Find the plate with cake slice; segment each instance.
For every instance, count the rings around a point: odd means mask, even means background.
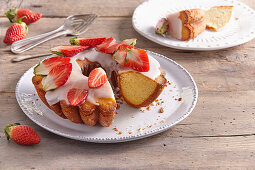
[[[243,3],[236,0],[216,0],[212,1],[196,0],[181,0],[177,1],[173,0],[150,0],[139,5],[135,10],[133,14],[132,21],[133,26],[136,31],[145,37],[161,45],[173,48],[185,50],[192,50],[205,51],[223,49],[239,45],[247,42],[251,40],[255,37],[255,22],[253,18],[255,17],[255,11]]]
[[[195,107],[198,96],[198,91],[195,83],[191,75],[181,66],[172,60],[159,54],[136,47],[136,39],[127,39],[117,43],[114,38],[101,37],[97,38],[75,38],[70,39],[70,45],[61,45],[50,49],[53,55],[43,60],[38,64],[29,69],[21,78],[18,83],[16,89],[16,97],[19,104],[26,115],[33,121],[40,126],[53,133],[69,138],[83,141],[103,143],[112,143],[130,141],[150,136],[164,131],[168,129],[181,121],[189,115]]]

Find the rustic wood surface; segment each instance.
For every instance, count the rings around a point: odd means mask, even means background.
[[[0,0],[0,89],[0,128],[9,123],[18,122],[32,126],[39,134],[42,140],[39,145],[28,147],[20,146],[12,142],[7,142],[4,134],[0,132],[0,169],[120,169],[246,169],[254,169],[255,161],[255,54],[255,40],[239,46],[223,50],[208,52],[187,52],[164,47],[150,41],[140,35],[132,28],[131,19],[133,11],[144,0],[89,0],[79,1],[67,0],[63,1],[59,0]],[[47,131],[34,124],[22,111],[18,105],[15,96],[15,87],[17,82],[26,70],[42,59],[40,58],[33,59],[14,64],[10,61],[15,55],[10,52],[10,46],[4,45],[2,41],[6,30],[10,24],[4,16],[4,12],[13,7],[28,8],[43,14],[43,18],[38,22],[30,25],[28,37],[53,30],[63,23],[66,16],[74,14],[91,13],[97,13],[100,17],[82,37],[112,36],[119,40],[134,37],[138,39],[138,47],[147,49],[165,55],[183,65],[193,76],[198,86],[199,92],[199,97],[197,105],[191,115],[179,124],[167,131],[152,137],[130,142],[114,144],[96,144],[77,141],[58,136]],[[48,52],[51,47],[68,41],[69,37],[61,37],[45,43],[23,54],[35,54]],[[241,0],[248,5],[255,9],[254,0]]]

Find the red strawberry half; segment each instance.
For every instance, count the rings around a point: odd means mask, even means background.
[[[27,31],[27,25],[23,22],[20,20],[23,18],[20,18],[20,19],[16,21],[17,22],[13,24],[7,29],[5,37],[3,41],[6,44],[11,44],[16,41],[23,39],[26,35]]]
[[[88,80],[88,84],[90,88],[97,88],[102,86],[106,83],[108,79],[106,74],[104,70],[101,68],[96,68],[90,72]]]
[[[127,39],[125,40],[124,40],[121,42],[113,45],[106,49],[105,52],[109,54],[114,54],[114,52],[118,49],[120,45],[127,45],[134,46],[136,43],[136,39]]]
[[[46,91],[48,91],[56,89],[56,88],[61,86],[65,84],[67,81],[71,73],[72,69],[72,65],[71,63],[67,63],[69,64],[58,65],[51,70],[47,76],[42,79],[43,90]]]
[[[12,140],[16,143],[22,145],[31,145],[40,143],[40,138],[38,134],[30,127],[26,125],[21,125],[18,123],[13,123],[15,124],[11,124],[7,125],[4,129],[7,140],[13,139]]]
[[[52,57],[43,61],[43,62],[38,64],[34,69],[34,74],[37,75],[48,75],[51,70],[58,65],[61,65],[66,64],[70,62],[70,58],[65,57],[61,57],[57,56],[58,57]]]
[[[135,47],[127,45],[121,45],[118,50],[114,53],[113,58],[120,64],[131,68],[134,70],[141,72],[148,72],[150,68],[149,63],[149,59],[147,54],[145,50],[135,48]]]
[[[100,44],[107,39],[106,37],[94,38],[84,38],[78,39],[77,37],[73,37],[75,38],[70,39],[70,44],[73,45],[89,46],[91,48],[95,47]]]
[[[109,38],[104,41],[100,44],[96,46],[97,50],[105,53],[108,53],[107,49],[112,46],[116,44],[116,40],[115,39],[111,37],[112,38]]]
[[[84,89],[81,89],[73,88],[71,89],[70,89],[67,95],[68,100],[71,105],[72,106],[76,106],[82,103],[86,100],[88,93],[88,91]]]
[[[6,15],[11,22],[14,22],[18,20],[19,18],[23,17],[25,17],[21,20],[27,24],[29,24],[35,22],[41,18],[42,16],[42,14],[40,13],[35,13],[28,9],[10,9],[7,13],[6,11]]]
[[[88,46],[72,45],[60,45],[62,46],[58,46],[50,49],[50,51],[54,54],[56,54],[60,56],[72,57],[88,48],[90,47]]]

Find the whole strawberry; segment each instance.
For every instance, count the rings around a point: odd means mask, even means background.
[[[28,29],[26,24],[20,20],[22,20],[22,18],[21,18],[17,20],[16,23],[13,24],[7,29],[5,37],[3,41],[6,44],[11,44],[16,41],[23,39],[26,35]]]
[[[23,17],[25,17],[21,20],[27,24],[27,25],[37,21],[38,20],[42,17],[42,14],[40,13],[35,13],[28,9],[17,9],[13,8],[15,9],[10,9],[7,13],[6,11],[6,15],[11,22],[14,22],[18,20],[19,18]]]
[[[40,143],[40,138],[38,134],[30,127],[26,125],[21,125],[18,123],[13,123],[15,124],[10,124],[5,127],[4,130],[8,141],[10,138],[16,143],[22,145],[31,145]]]

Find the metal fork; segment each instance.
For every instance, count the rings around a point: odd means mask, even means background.
[[[63,25],[61,26],[57,29],[53,31],[39,35],[29,38],[18,41],[13,43],[11,47],[11,51],[14,53],[21,53],[30,49],[46,41],[59,36],[67,34],[74,35],[79,35],[87,31],[88,27],[97,17],[97,15],[95,14],[87,14],[83,15],[74,15],[67,17]]]

